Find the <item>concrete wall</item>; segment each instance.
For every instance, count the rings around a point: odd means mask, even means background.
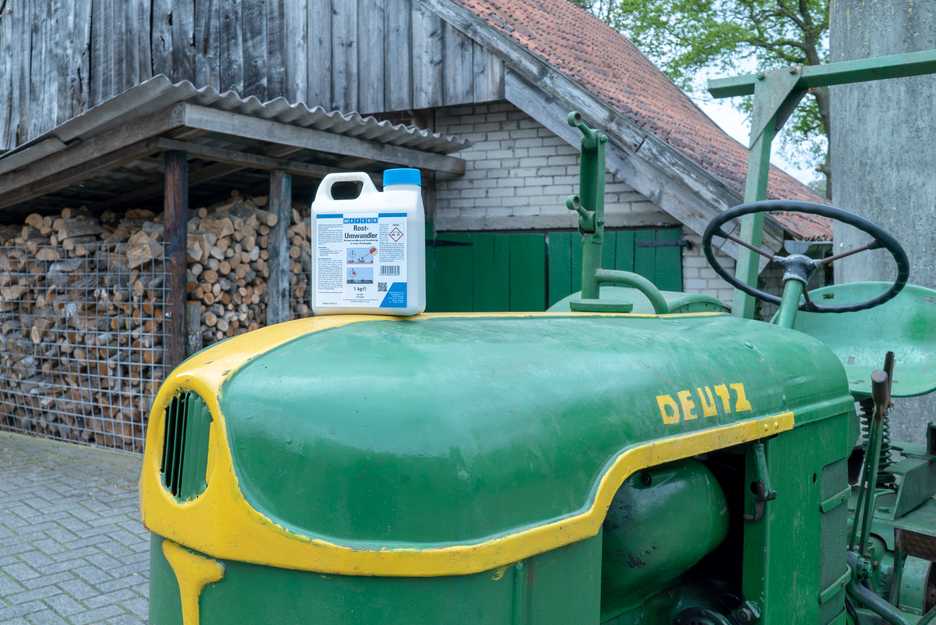
[[[835,205],[865,216],[885,228],[899,240],[910,257],[912,283],[936,289],[936,134],[932,122],[932,104],[936,99],[936,75],[832,87],[832,130],[833,200]],[[831,60],[835,62],[932,49],[936,40],[936,3],[907,0],[833,0],[831,4]],[[899,401],[892,417],[894,439],[922,442],[924,424],[936,418],[936,395]],[[866,280],[892,280],[896,272],[887,252],[857,254],[854,261],[835,262],[836,283]],[[840,227],[835,232],[835,253],[867,242],[867,237]],[[901,360],[897,349],[897,368]]]

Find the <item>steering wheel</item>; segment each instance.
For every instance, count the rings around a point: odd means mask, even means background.
[[[782,301],[780,297],[765,292],[744,283],[728,272],[716,260],[712,247],[712,238],[718,236],[731,240],[779,264],[784,270],[784,280],[791,278],[806,283],[813,272],[821,266],[863,251],[883,248],[890,252],[897,265],[898,275],[889,289],[879,296],[859,303],[836,306],[822,306],[811,302],[808,292],[804,290],[805,302],[799,305],[799,310],[811,312],[828,313],[854,312],[879,306],[895,297],[906,286],[909,276],[909,260],[904,250],[894,237],[872,222],[845,210],[821,204],[798,201],[774,200],[742,204],[726,211],[717,217],[708,225],[703,236],[703,250],[708,261],[714,270],[731,285],[756,298],[779,305]],[[781,257],[756,247],[725,232],[721,227],[731,220],[746,215],[770,211],[782,211],[812,214],[829,218],[851,225],[871,236],[872,243],[817,261],[801,255]]]

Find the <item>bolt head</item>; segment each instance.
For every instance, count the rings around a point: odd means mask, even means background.
[[[763,72],[757,72],[756,77],[758,80],[762,80],[765,79],[765,73]]]
[[[789,71],[791,74],[795,74],[798,72],[798,68],[795,66],[789,66]]]

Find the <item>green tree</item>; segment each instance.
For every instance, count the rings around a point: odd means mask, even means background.
[[[688,93],[696,93],[705,86],[696,78],[708,71],[730,76],[748,70],[751,60],[755,61],[758,71],[793,65],[818,65],[828,62],[829,0],[569,0],[574,4],[588,10],[625,35],[678,85]],[[830,108],[828,87],[812,90],[787,122],[780,137],[780,148],[791,161],[814,166],[825,176],[825,189],[831,189],[830,128]],[[740,110],[750,112],[752,101],[748,97],[737,105]]]

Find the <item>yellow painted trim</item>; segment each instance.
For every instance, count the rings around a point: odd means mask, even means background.
[[[140,486],[144,526],[152,532],[215,558],[328,574],[399,577],[425,577],[469,574],[487,571],[594,536],[599,532],[612,498],[625,479],[641,469],[744,443],[792,429],[795,417],[791,413],[739,422],[731,425],[648,442],[623,451],[602,476],[595,497],[587,509],[572,517],[475,544],[426,549],[363,550],[291,533],[252,507],[239,489],[219,403],[221,382],[251,358],[300,335],[375,317],[320,317],[267,328],[229,341],[192,359],[166,381],[155,401]],[[167,402],[180,390],[197,391],[206,402],[219,429],[211,444],[215,463],[205,492],[195,500],[179,503],[159,483],[160,454],[164,425],[162,412]]]
[[[183,620],[183,625],[199,625],[200,620],[199,607],[199,598],[204,587],[211,583],[221,580],[226,572],[223,565],[215,560],[190,552],[179,545],[169,540],[164,540],[162,544],[163,553],[176,575],[180,590]]]

